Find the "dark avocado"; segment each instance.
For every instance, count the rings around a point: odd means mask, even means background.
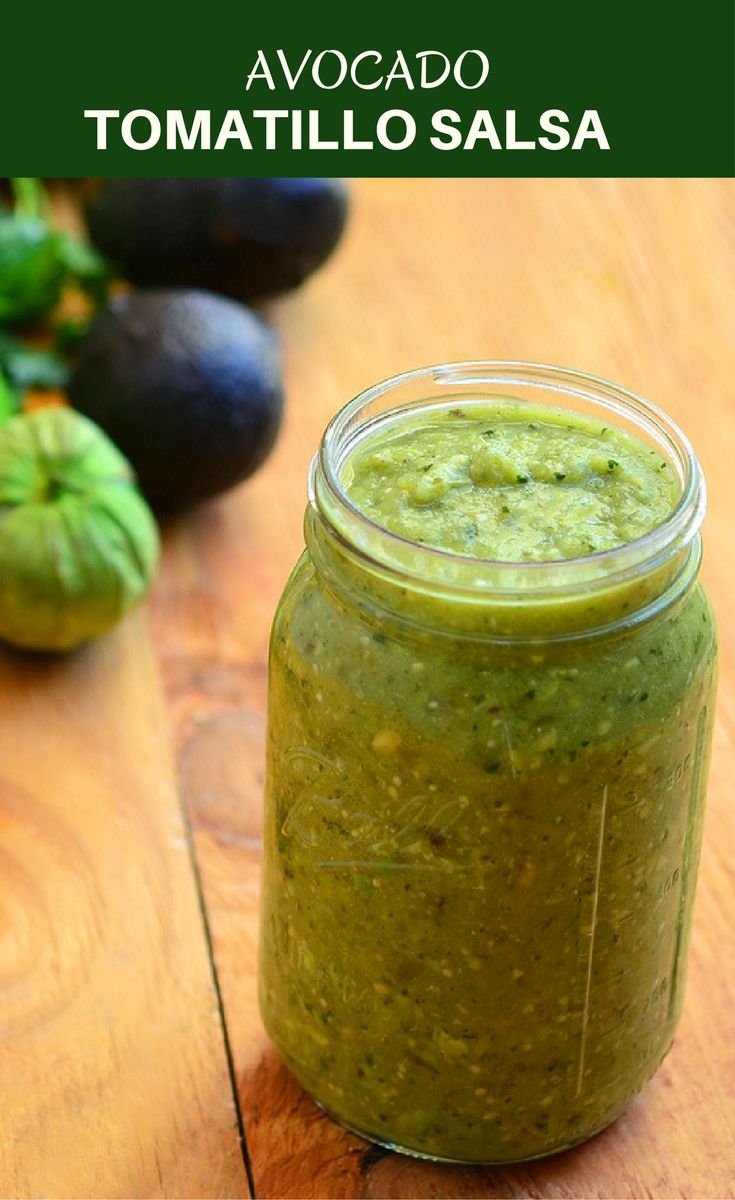
[[[278,347],[274,333],[258,316],[232,300],[191,289],[158,290],[119,295],[100,313],[87,336],[68,386],[72,404],[102,427],[133,464],[141,488],[152,505],[160,510],[177,509],[222,491],[246,478],[261,464],[274,443],[281,420],[283,395]]]
[[[245,178],[239,179],[119,179],[106,182],[88,206],[87,219],[91,240],[114,262],[125,278],[140,286],[187,286],[204,288],[245,301],[297,287],[328,258],[342,235],[348,211],[348,192],[343,180],[322,178]]]

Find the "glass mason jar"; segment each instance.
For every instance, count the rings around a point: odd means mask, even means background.
[[[260,977],[261,1010],[269,1035],[299,1082],[337,1120],[369,1139],[424,1157],[495,1163],[544,1155],[583,1141],[615,1119],[658,1067],[671,1045],[681,1008],[701,833],[716,671],[715,632],[709,602],[697,579],[705,484],[687,439],[664,414],[631,393],[595,378],[554,368],[512,363],[467,363],[417,371],[380,384],[348,404],[330,423],[312,467],[304,553],[289,580],[275,620],[271,643]],[[566,561],[515,563],[475,560],[407,541],[379,527],[354,508],[340,483],[340,467],[349,451],[388,411],[499,396],[570,408],[632,432],[664,458],[680,482],[681,497],[666,523],[621,548]]]

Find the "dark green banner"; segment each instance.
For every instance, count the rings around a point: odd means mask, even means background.
[[[150,4],[60,6],[52,12],[26,6],[4,13],[0,106],[0,150],[4,175],[87,176],[388,175],[467,176],[732,176],[735,172],[735,7],[732,0],[704,0],[689,6],[643,0],[489,3],[431,5],[431,16],[415,4],[366,4],[341,7],[227,4],[215,0],[199,7]]]

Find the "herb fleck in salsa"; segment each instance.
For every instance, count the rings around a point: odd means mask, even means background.
[[[343,483],[353,502],[377,523],[410,540],[478,558],[518,561],[562,560],[615,548],[648,532],[668,516],[678,497],[678,488],[659,453],[622,432],[564,412],[545,411],[529,419],[527,408],[476,406],[440,410],[417,426],[414,418],[404,416],[386,424],[349,458],[343,472]]]

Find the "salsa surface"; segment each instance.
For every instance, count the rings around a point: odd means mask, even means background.
[[[653,449],[612,426],[605,426],[568,411],[471,402],[465,405],[404,414],[384,423],[349,456],[342,472],[342,484],[355,505],[378,524],[412,541],[479,558],[512,561],[563,560],[611,549],[642,536],[667,518],[675,504],[679,489],[667,462]]]

